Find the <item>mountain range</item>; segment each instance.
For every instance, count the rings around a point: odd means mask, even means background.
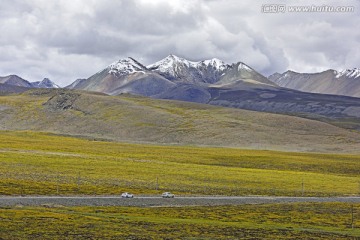
[[[169,56],[153,64],[146,66],[132,58],[122,59],[111,64],[87,79],[77,80],[67,88],[72,89],[101,92],[111,95],[117,95],[126,93],[154,98],[186,101],[265,112],[293,115],[319,120],[347,128],[360,129],[360,99],[351,97],[304,92],[279,86],[275,81],[275,76],[268,79],[249,66],[242,62],[228,64],[218,59],[213,59],[194,62],[173,55]]]
[[[228,64],[216,58],[194,62],[174,55],[170,55],[155,63],[146,66],[135,59],[130,57],[116,61],[86,79],[79,79],[65,88],[69,89],[91,91],[104,93],[110,95],[130,94],[160,99],[177,100],[264,112],[293,115],[325,122],[338,126],[353,129],[360,129],[360,99],[358,98],[360,82],[360,73],[359,69],[348,70],[339,72],[333,70],[312,74],[305,74],[288,71],[282,74],[276,73],[267,78],[243,62]],[[38,82],[31,83],[15,75],[0,78],[0,92],[22,92],[29,88],[58,88],[58,86],[48,79]]]
[[[216,58],[195,62],[184,59],[171,54],[167,57],[155,63],[145,66],[131,57],[117,61],[87,79],[78,79],[65,88],[74,89],[79,89],[103,92],[111,95],[115,95],[123,93],[130,93],[147,96],[162,98],[184,98],[183,100],[206,102],[209,98],[209,93],[202,91],[207,87],[223,87],[232,88],[251,84],[263,84],[306,92],[356,97],[360,97],[360,68],[347,69],[342,71],[338,71],[330,69],[319,73],[300,73],[289,70],[283,73],[275,73],[266,78],[249,66],[241,62],[228,64]],[[16,75],[8,75],[10,76],[0,77],[0,90],[10,89],[9,85],[6,88],[3,84],[28,88],[61,88],[56,84],[47,78],[37,82],[30,82]],[[190,92],[192,96],[172,96],[168,91],[175,93],[179,91],[182,93]],[[196,93],[200,94],[195,97]]]
[[[85,80],[78,81],[68,86],[68,88],[102,92],[111,95],[116,95],[124,93],[128,93],[156,98],[173,99],[194,102],[206,103],[211,99],[211,95],[207,88],[214,87],[241,88],[250,85],[262,85],[264,88],[269,87],[276,87],[276,85],[250,67],[243,63],[227,64],[218,59],[214,59],[197,62],[190,61],[170,54],[168,57],[151,65],[145,66],[132,58],[122,59],[109,65],[109,66]]]

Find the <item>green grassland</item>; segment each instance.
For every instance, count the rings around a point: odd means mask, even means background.
[[[122,207],[64,207],[60,206],[30,207],[0,208],[0,239],[358,239],[360,235],[360,204],[353,205],[340,203],[303,203],[301,204],[275,204],[206,207],[148,208]]]
[[[119,194],[123,191],[130,191],[137,194],[152,194],[167,190],[180,194],[259,195],[312,196],[357,195],[360,191],[360,155],[345,155],[305,153],[293,153],[257,150],[245,150],[230,148],[220,148],[185,146],[164,146],[98,141],[56,135],[45,133],[0,131],[0,195],[25,195],[38,194],[42,195],[97,194]]]

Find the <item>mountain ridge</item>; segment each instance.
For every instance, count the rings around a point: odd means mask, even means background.
[[[30,88],[33,87],[31,83],[28,81],[16,75],[7,75],[9,76],[0,77],[0,83],[11,85],[13,86],[26,87]]]
[[[33,87],[38,88],[60,88],[60,86],[59,86],[49,79],[47,78],[45,78],[41,81],[33,82],[31,83]]]
[[[127,93],[159,99],[166,99],[200,103],[265,112],[300,116],[305,118],[319,120],[343,127],[360,130],[360,117],[357,113],[360,109],[360,100],[346,97],[333,95],[326,95],[315,93],[308,93],[279,86],[249,66],[242,62],[227,64],[218,59],[212,59],[195,62],[174,55],[170,55],[156,63],[145,66],[133,59],[129,58],[117,61],[85,80],[73,85],[73,89],[101,92],[112,95]],[[296,75],[296,72],[288,71],[287,75]],[[334,74],[334,71],[328,71],[327,74]]]
[[[110,95],[131,94],[160,99],[176,100],[222,106],[257,111],[300,116],[305,118],[318,120],[347,128],[360,130],[360,100],[343,96],[312,93],[281,87],[269,80],[280,79],[304,75],[290,70],[282,74],[277,73],[268,79],[249,66],[242,62],[228,64],[216,58],[195,62],[171,55],[153,64],[146,66],[130,57],[113,62],[104,69],[98,72],[87,79],[78,79],[67,87],[72,89],[101,92]],[[310,79],[316,76],[324,77],[324,75],[333,77],[334,81],[345,82],[344,78],[350,77],[357,82],[358,69],[352,69],[339,72],[332,70],[305,75],[305,79]],[[0,89],[2,94],[25,91],[24,89],[12,88],[2,85]],[[55,87],[50,80],[46,79],[42,81],[48,84],[44,87]],[[12,82],[28,83],[23,79],[15,78]],[[36,82],[32,87],[40,82]]]
[[[113,95],[124,93],[132,93],[131,90],[121,91],[121,87],[139,79],[153,78],[158,80],[162,78],[162,82],[167,85],[163,90],[168,90],[170,85],[179,84],[183,86],[183,84],[192,84],[198,86],[207,87],[219,83],[220,85],[233,83],[241,79],[251,79],[258,84],[276,85],[249,66],[242,62],[228,64],[216,58],[194,62],[171,54],[161,60],[146,66],[142,64],[130,57],[116,61],[87,79],[80,82],[75,82],[67,87],[71,89],[77,89],[98,91]],[[159,97],[160,90],[155,94]],[[174,83],[169,85],[167,81]],[[117,92],[113,90],[118,89]]]
[[[275,73],[269,76],[269,80],[282,87],[288,88],[301,91],[314,93],[329,94],[356,97],[360,97],[360,68],[354,68],[352,69],[347,69],[340,71],[330,69],[317,73],[301,73],[289,70],[281,74],[279,73]]]

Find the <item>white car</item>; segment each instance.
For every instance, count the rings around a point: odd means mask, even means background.
[[[169,192],[164,192],[162,195],[163,198],[174,198],[175,196],[175,195]]]
[[[133,198],[134,197],[133,194],[127,193],[129,192],[125,192],[121,194],[121,197],[124,198]]]

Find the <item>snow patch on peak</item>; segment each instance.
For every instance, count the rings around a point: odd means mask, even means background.
[[[240,62],[238,66],[238,71],[245,70],[251,72],[253,71],[250,67],[245,64],[241,62]]]
[[[221,71],[225,70],[228,66],[226,63],[221,60],[216,58],[212,58],[212,59],[202,61],[198,63],[198,65],[202,63],[206,65],[207,66],[212,66],[216,69]]]
[[[211,59],[207,60],[198,61],[198,62],[188,60],[171,54],[165,58],[153,64],[146,66],[150,71],[154,70],[169,79],[174,80],[180,80],[188,82],[203,83],[212,83],[216,81],[220,75],[223,72],[231,66],[216,58]]]
[[[165,58],[165,59],[169,59],[179,62],[185,62],[189,61],[185,59],[177,56],[173,54],[170,54],[170,55]]]
[[[130,58],[122,59],[121,59],[113,63],[108,66],[108,73],[118,75],[125,75],[134,73],[138,72],[145,73],[146,69],[147,71],[146,67],[145,67],[132,58],[128,57]]]
[[[170,54],[170,55],[163,59],[153,64],[147,66],[147,68],[151,69],[152,68],[156,68],[161,71],[170,68],[175,65],[182,64],[186,65],[188,67],[194,67],[198,63],[190,61],[172,54]]]
[[[163,59],[153,64],[147,66],[148,69],[155,69],[160,71],[161,72],[168,72],[175,67],[181,65],[183,65],[189,68],[191,67],[194,68],[198,69],[203,65],[207,66],[211,66],[218,70],[223,71],[229,66],[221,60],[214,58],[197,62],[192,61],[170,54],[170,55]]]
[[[335,70],[336,76],[334,77],[339,78],[343,76],[345,76],[349,78],[356,78],[360,77],[360,69],[358,68],[355,68],[351,69],[347,69],[342,71],[336,72]]]

